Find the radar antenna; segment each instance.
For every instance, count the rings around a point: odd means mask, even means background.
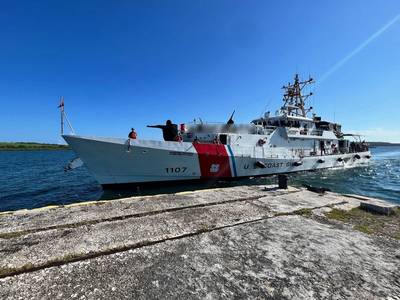
[[[295,74],[294,83],[289,83],[281,88],[284,89],[284,96],[283,98],[284,104],[281,110],[284,113],[291,116],[296,116],[307,117],[307,113],[312,109],[312,107],[306,108],[305,105],[305,101],[314,94],[311,91],[309,94],[303,95],[302,91],[304,87],[315,82],[311,77],[305,81],[300,81],[298,74]]]

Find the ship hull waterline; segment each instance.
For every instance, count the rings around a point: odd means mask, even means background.
[[[243,179],[251,177],[261,177],[279,174],[312,171],[334,168],[346,168],[360,166],[368,163],[372,154],[368,151],[355,153],[321,155],[302,157],[291,156],[286,153],[279,155],[267,148],[255,146],[251,147],[215,144],[200,144],[184,142],[173,142],[142,140],[132,140],[109,138],[86,137],[71,135],[62,136],[71,148],[82,160],[89,171],[104,188],[116,188],[133,186],[174,185],[181,183],[228,181]]]

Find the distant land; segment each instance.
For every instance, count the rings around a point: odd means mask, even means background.
[[[41,143],[29,142],[0,142],[0,151],[16,151],[37,150],[66,150],[70,148],[66,145],[54,144]]]
[[[382,142],[368,142],[368,143],[371,147],[384,146],[400,146],[400,143],[396,143]]]

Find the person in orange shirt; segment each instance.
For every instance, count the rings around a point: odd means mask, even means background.
[[[137,134],[134,128],[131,128],[131,131],[128,136],[130,139],[137,139]]]
[[[130,152],[130,145],[131,147],[130,143],[131,139],[137,139],[137,134],[134,128],[131,128],[131,132],[128,135],[128,147],[127,152]]]

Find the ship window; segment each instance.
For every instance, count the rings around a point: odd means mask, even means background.
[[[226,145],[227,143],[227,135],[225,134],[220,134],[219,137],[219,139],[221,143],[222,144]]]

